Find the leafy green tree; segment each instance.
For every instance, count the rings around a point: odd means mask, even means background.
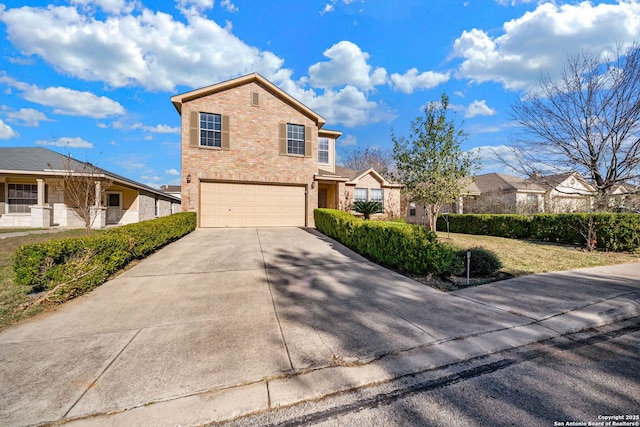
[[[479,160],[476,154],[463,151],[460,146],[468,136],[456,122],[448,117],[449,107],[449,98],[444,92],[439,102],[431,102],[425,108],[425,117],[418,117],[411,122],[409,137],[396,137],[392,130],[393,152],[397,173],[395,179],[403,185],[402,191],[412,202],[426,207],[426,214],[430,230],[435,231],[437,217],[443,204],[455,202],[460,195],[462,190],[471,180],[479,168]]]
[[[354,210],[358,213],[362,214],[365,220],[368,220],[372,214],[378,213],[382,213],[382,203],[375,201],[364,201],[356,201],[353,206]]]

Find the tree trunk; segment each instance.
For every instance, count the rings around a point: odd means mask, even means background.
[[[430,204],[426,206],[426,211],[427,221],[431,232],[436,232],[437,224],[437,217],[439,213],[441,206],[440,204]]]

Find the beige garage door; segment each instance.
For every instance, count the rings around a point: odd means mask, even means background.
[[[212,183],[202,182],[200,192],[200,210],[201,214],[200,227],[241,227],[284,226],[305,226],[306,208],[305,199],[305,187],[293,186],[251,184],[229,183]]]

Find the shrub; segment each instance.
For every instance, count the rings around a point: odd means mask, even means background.
[[[461,214],[448,214],[450,232],[459,233],[526,239],[527,238],[579,245],[613,251],[637,251],[640,246],[640,215],[629,213],[568,213],[564,214],[538,214],[528,217],[521,215]],[[440,216],[437,223],[439,231],[446,231],[446,219]]]
[[[29,287],[31,291],[49,291],[48,299],[56,301],[65,301],[88,291],[105,282],[109,276],[126,266],[130,261],[144,257],[161,247],[193,231],[196,225],[196,213],[179,213],[170,216],[114,228],[97,235],[87,237],[53,240],[43,243],[23,245],[16,251],[14,262],[15,280],[16,284]]]
[[[531,237],[536,239],[573,244],[586,245],[592,244],[601,249],[616,251],[636,251],[640,246],[640,215],[635,214],[617,213],[574,213],[570,214],[542,214],[534,215],[531,222]],[[587,242],[589,235],[595,242]]]
[[[524,215],[508,214],[448,214],[449,230],[454,233],[458,233],[480,235],[489,235],[501,237],[516,238],[525,238],[529,237],[530,231],[529,225],[530,219]],[[440,214],[437,223],[437,231],[447,231],[447,226],[446,219]]]
[[[323,233],[337,240],[362,255],[388,267],[411,273],[422,274],[449,274],[460,268],[459,263],[451,246],[438,242],[435,234],[420,226],[395,222],[365,221],[345,212],[328,209],[315,209],[314,214],[316,228]]]
[[[482,247],[475,247],[470,249],[471,253],[470,268],[470,276],[475,277],[487,277],[494,276],[503,266],[501,261],[495,253]],[[456,252],[456,256],[463,265],[462,271],[455,272],[458,275],[466,274],[467,256],[467,250],[460,250]]]
[[[368,220],[372,214],[381,213],[382,211],[382,205],[380,202],[372,201],[365,201],[361,200],[355,202],[353,206],[354,210],[358,213],[362,214],[365,220]]]

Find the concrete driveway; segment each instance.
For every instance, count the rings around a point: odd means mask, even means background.
[[[51,312],[11,327],[0,334],[0,425],[29,425],[80,419],[79,423],[160,425],[191,424],[214,421],[311,398],[356,385],[383,380],[412,371],[558,335],[561,330],[542,324],[570,314],[572,303],[551,299],[552,289],[533,285],[527,299],[515,297],[513,306],[499,284],[446,294],[432,289],[376,265],[313,230],[293,228],[264,229],[200,229],[170,245],[94,291]],[[588,293],[587,300],[623,307],[625,317],[639,311],[640,279],[636,269],[624,269],[614,287]],[[535,288],[543,289],[538,307],[533,309]],[[580,286],[592,289],[592,284],[579,282],[571,291],[580,292]],[[580,299],[574,308],[584,309],[586,302]],[[576,318],[584,325],[583,313]]]

